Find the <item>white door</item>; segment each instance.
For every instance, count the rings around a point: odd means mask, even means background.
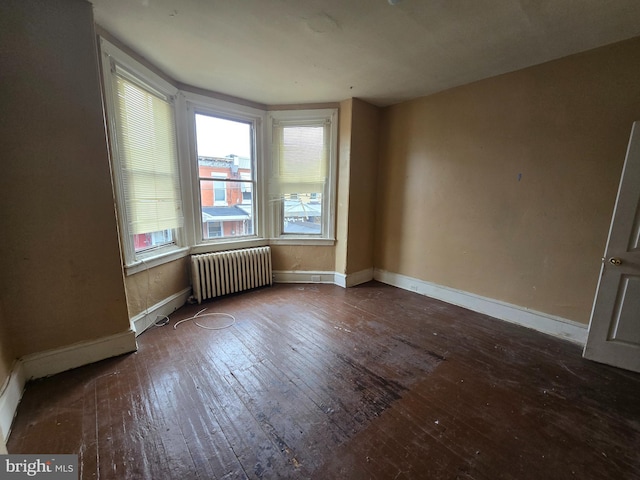
[[[591,317],[588,337],[584,352],[585,358],[630,370],[640,372],[640,121],[634,123],[623,170],[608,240]]]

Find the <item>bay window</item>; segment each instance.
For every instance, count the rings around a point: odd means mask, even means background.
[[[333,244],[335,216],[337,109],[324,109],[269,112],[200,94],[182,91],[104,39],[100,39],[105,105],[109,133],[114,186],[125,269],[128,274],[193,253],[280,243],[289,244]]]

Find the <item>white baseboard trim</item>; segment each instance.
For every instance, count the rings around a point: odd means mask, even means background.
[[[191,293],[191,286],[155,304],[146,310],[132,317],[130,321],[136,336],[140,335],[142,333],[148,328],[155,323],[158,316],[162,317],[167,316],[185,304]]]
[[[273,271],[275,283],[313,283],[334,284],[346,288],[361,284],[374,279],[374,269],[371,268],[350,274],[343,274],[335,272],[319,271]]]
[[[64,371],[137,350],[137,346],[133,329],[117,334],[89,341],[81,342],[61,348],[27,355],[21,358],[26,380],[40,378],[56,374]]]
[[[365,283],[374,279],[374,268],[367,268],[369,269],[362,270],[351,274],[347,274],[346,279],[346,287],[351,287]]]
[[[428,282],[403,275],[375,268],[374,278],[378,281],[449,303],[505,321],[523,326],[582,345],[586,343],[588,329],[586,325],[566,319],[485,297]]]
[[[274,281],[277,283],[314,283],[333,284],[337,284],[336,279],[336,272],[318,271],[273,271]]]
[[[134,333],[132,329],[128,331],[91,341],[82,342],[61,348],[27,355],[15,362],[8,378],[0,391],[0,453],[6,452],[6,442],[10,434],[12,422],[23,394],[26,382],[31,379],[41,378],[108,358],[137,350]]]
[[[4,385],[0,394],[0,454],[3,448],[6,455],[6,442],[11,431],[12,422],[23,393],[26,383],[26,378],[23,367],[22,362],[16,361],[13,366],[9,376]]]

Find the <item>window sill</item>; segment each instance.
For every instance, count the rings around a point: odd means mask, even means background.
[[[265,246],[269,244],[268,239],[252,237],[252,238],[241,240],[218,241],[214,243],[203,243],[192,247],[190,253],[195,254],[209,253],[214,252],[228,250]]]
[[[125,275],[128,276],[138,273],[163,264],[171,262],[184,257],[190,253],[190,249],[187,247],[177,247],[174,249],[163,252],[156,255],[141,259],[129,265],[125,265]]]
[[[335,239],[321,238],[295,237],[280,237],[278,238],[274,238],[269,241],[270,245],[298,245],[321,246],[331,246],[335,245]]]

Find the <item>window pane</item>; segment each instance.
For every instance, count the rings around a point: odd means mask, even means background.
[[[245,201],[247,190],[251,193],[251,182],[211,180],[201,178],[200,182],[201,194],[201,206],[203,239],[212,239],[222,237],[232,237],[254,235],[253,212],[253,205]],[[217,198],[225,198],[224,203],[219,202]]]
[[[253,194],[255,187],[252,156],[252,124],[234,121],[202,114],[195,114],[199,179],[200,177],[200,204],[202,219],[202,237],[206,240],[220,238],[254,235],[255,200]]]
[[[321,183],[325,181],[326,175],[326,169],[327,145],[325,141],[325,126],[294,126],[283,128],[280,148],[279,169],[279,176],[288,183]]]
[[[311,193],[293,193],[284,195],[283,210],[283,233],[288,234],[313,234],[320,235],[322,232],[322,219],[323,215],[322,202],[322,193],[316,192]]]
[[[222,226],[221,222],[217,222],[213,221],[215,222],[209,222],[206,224],[208,231],[208,236],[209,238],[220,237],[222,236]]]
[[[134,234],[134,251],[137,253],[174,243],[174,239],[173,230],[169,229],[154,232],[138,234]]]
[[[218,182],[214,182],[214,204],[222,203],[226,203],[226,182],[216,181]]]
[[[236,169],[235,174],[240,178],[239,173],[248,174],[252,180],[252,124],[201,114],[195,114],[196,128],[197,153],[199,163],[203,162],[205,166],[211,166],[214,162],[217,166],[231,170]]]
[[[132,233],[144,235],[148,232],[176,228],[182,226],[182,211],[173,106],[170,102],[162,98],[129,80],[125,72],[118,70],[115,77],[116,99],[116,118],[120,172],[124,189],[124,201],[127,219]]]

